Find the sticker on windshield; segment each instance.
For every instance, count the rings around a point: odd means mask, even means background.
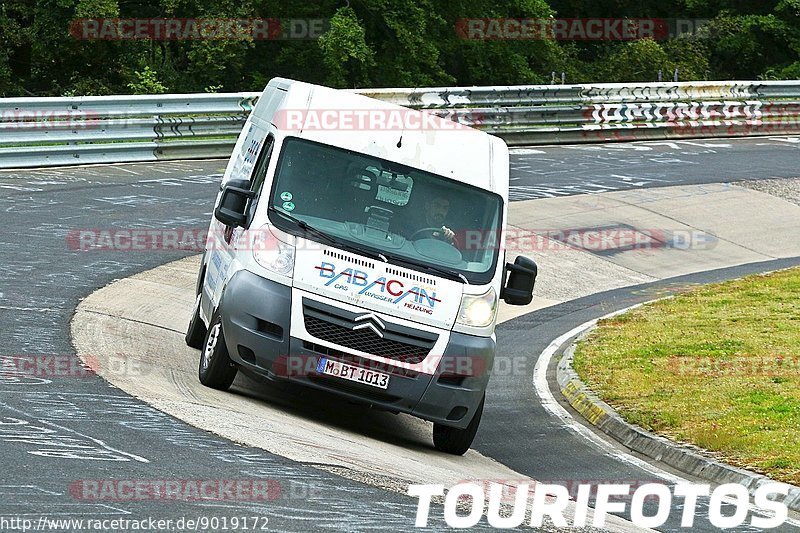
[[[292,202],[291,202],[288,201],[283,203],[283,209],[286,211],[293,211],[295,208],[295,204]]]
[[[378,191],[376,199],[383,202],[399,206],[404,206],[408,204],[413,186],[413,179],[407,176],[395,175],[384,171],[378,178]]]
[[[280,197],[284,202],[288,202],[292,200],[293,196],[291,192],[286,191],[281,193]]]

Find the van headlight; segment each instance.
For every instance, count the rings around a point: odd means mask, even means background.
[[[497,308],[498,302],[497,296],[494,288],[490,288],[487,292],[481,295],[463,295],[457,322],[462,325],[473,327],[487,327],[493,322]]]
[[[293,274],[293,270],[295,258],[295,246],[281,241],[271,232],[269,224],[258,229],[251,239],[254,258],[259,265],[274,273],[291,277]]]

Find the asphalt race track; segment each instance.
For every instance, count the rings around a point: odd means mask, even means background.
[[[707,139],[607,144],[592,144],[512,149],[511,166],[510,199],[517,200],[544,198],[636,188],[658,187],[679,184],[696,184],[726,182],[754,179],[798,177],[797,150],[800,137],[767,137],[747,139]]]
[[[169,417],[90,374],[75,371],[72,376],[52,376],[45,367],[33,377],[0,372],[0,459],[2,466],[0,516],[111,518],[267,517],[273,530],[409,530],[413,525],[417,500],[349,480],[323,470],[229,442]],[[82,252],[71,249],[70,236],[75,230],[93,228],[206,228],[224,161],[204,161],[66,168],[0,172],[2,224],[0,270],[0,339],[4,360],[27,357],[79,368],[69,337],[69,320],[80,299],[110,282],[194,253],[190,251]],[[540,147],[512,152],[512,199],[528,199],[632,188],[797,176],[798,138],[775,138],[713,140],[586,146]],[[652,473],[619,461],[571,432],[539,406],[529,377],[535,361],[530,360],[527,374],[493,377],[488,394],[486,412],[474,447],[480,452],[540,481],[651,481]],[[499,357],[536,356],[555,338],[583,322],[689,284],[707,282],[797,264],[800,260],[784,260],[694,275],[596,295],[538,311],[498,326]],[[136,480],[268,479],[267,501],[210,503],[178,501],[93,501],[79,490],[88,482],[112,478]],[[433,527],[444,528],[440,510],[431,513]],[[664,531],[676,530],[677,507]],[[694,531],[712,531],[709,524],[696,523]]]

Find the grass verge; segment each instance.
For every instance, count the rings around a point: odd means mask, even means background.
[[[655,302],[605,321],[577,346],[573,367],[587,385],[629,422],[679,442],[689,442],[713,452],[728,463],[765,474],[774,479],[800,485],[800,268],[708,286],[668,299]]]

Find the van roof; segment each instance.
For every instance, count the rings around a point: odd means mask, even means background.
[[[256,117],[270,122],[283,133],[363,153],[423,170],[498,193],[505,199],[508,194],[508,149],[501,139],[446,119],[354,93],[282,78],[274,78],[266,88],[260,100],[271,100],[276,90],[286,94],[276,109],[269,105],[263,111],[257,106],[255,111]],[[261,116],[271,112],[272,116]]]

